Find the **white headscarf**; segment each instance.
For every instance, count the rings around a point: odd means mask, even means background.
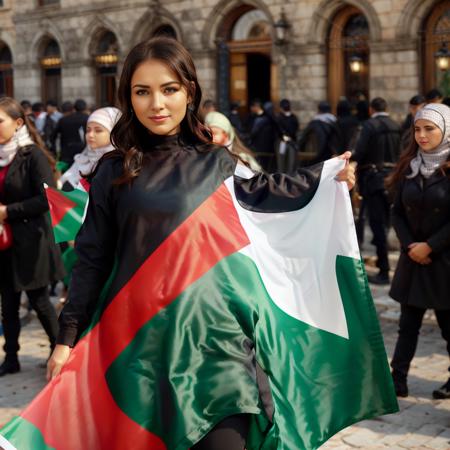
[[[414,123],[421,119],[428,120],[432,122],[442,131],[443,137],[441,142],[438,147],[431,151],[425,151],[419,147],[416,157],[410,162],[411,172],[406,178],[414,178],[419,172],[426,178],[430,177],[450,156],[450,108],[443,104],[437,104],[433,103],[425,106],[417,112],[414,119]]]
[[[111,143],[106,146],[95,149],[91,149],[88,144],[85,149],[74,157],[74,162],[70,168],[64,173],[60,180],[63,185],[67,180],[74,188],[79,187],[79,183],[81,178],[81,174],[87,174],[91,172],[101,157],[114,149]],[[120,111],[116,108],[112,107],[105,107],[94,111],[89,117],[87,123],[94,122],[99,124],[111,132],[120,115]]]
[[[22,125],[21,127],[17,129],[12,138],[5,144],[0,146],[0,167],[5,167],[9,165],[12,161],[17,153],[19,148],[34,144],[34,141],[32,140],[27,128],[26,125]]]

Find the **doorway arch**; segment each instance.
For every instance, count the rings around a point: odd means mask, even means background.
[[[272,21],[265,12],[251,4],[240,4],[230,11],[223,18],[217,29],[216,41],[218,54],[217,78],[218,82],[218,104],[221,111],[227,112],[231,102],[238,103],[242,113],[247,113],[250,102],[256,98],[264,101],[276,102],[278,98],[278,84],[276,68],[272,60]]]

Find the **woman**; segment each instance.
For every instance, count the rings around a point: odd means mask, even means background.
[[[175,40],[159,37],[137,45],[130,53],[125,61],[119,88],[119,97],[122,115],[112,132],[112,142],[119,149],[106,155],[92,179],[88,212],[75,244],[80,263],[74,268],[68,300],[60,319],[61,329],[57,345],[48,365],[48,378],[56,377],[67,360],[76,339],[88,324],[102,288],[114,267],[107,294],[103,300],[106,306],[119,292],[128,295],[128,280],[167,245],[184,245],[184,239],[176,233],[204,206],[205,217],[215,215],[220,209],[219,205],[207,201],[235,171],[237,158],[224,148],[212,145],[212,135],[197,117],[202,95],[193,63],[188,52]],[[217,325],[210,314],[216,315],[226,310],[228,303],[220,301],[215,311],[201,301],[204,295],[222,298],[215,283],[180,305],[182,310],[162,306],[161,301],[176,281],[195,274],[197,265],[181,251],[175,251],[180,267],[166,267],[164,254],[153,269],[164,267],[165,277],[153,287],[159,293],[149,301],[162,313],[148,325],[158,327],[138,350],[143,350],[152,363],[126,365],[136,376],[145,378],[133,386],[142,386],[154,401],[132,410],[143,412],[141,419],[163,439],[168,448],[217,449],[243,449],[250,422],[249,415],[261,412],[255,381],[256,366],[252,344],[245,335],[243,329],[248,318],[238,317],[230,322],[223,318]],[[210,237],[228,233],[226,225],[220,220],[217,224],[221,231],[217,234],[208,223],[198,227],[199,248],[196,241],[184,248],[205,259],[209,254],[203,247]],[[258,174],[248,185],[248,194],[261,196],[274,186],[266,174]],[[214,405],[201,404],[203,391],[214,392]],[[354,183],[353,172],[348,168],[340,172],[340,179]],[[200,416],[209,413],[217,426],[210,430]],[[188,315],[196,326],[188,329],[178,322]],[[213,328],[223,337],[218,341],[211,335]],[[214,371],[227,379],[220,380],[209,371],[213,365]],[[168,368],[167,360],[176,361],[177,368]],[[241,379],[252,379],[251,388]],[[293,181],[297,194],[303,189]],[[188,356],[182,349],[192,349]],[[219,249],[214,243],[211,252]]]
[[[120,113],[118,109],[113,107],[105,107],[95,111],[89,116],[86,129],[86,139],[87,145],[82,153],[75,155],[73,164],[63,175],[60,180],[61,184],[69,183],[72,188],[80,188],[80,182],[83,174],[89,174],[94,168],[102,156],[114,149],[110,141],[110,134],[117,120]]]
[[[59,252],[53,240],[53,235],[47,214],[48,206],[43,187],[44,182],[51,186],[55,185],[52,170],[54,162],[50,154],[46,151],[38,134],[25,115],[21,106],[13,98],[5,97],[0,99],[0,223],[6,223],[11,226],[13,238],[12,246],[8,249],[0,251],[0,286],[2,321],[5,339],[6,359],[0,367],[0,376],[20,372],[20,365],[18,360],[20,323],[19,312],[21,292],[25,291],[29,300],[48,336],[51,349],[54,347],[58,330],[56,313],[49,299],[48,285],[64,277],[64,271]]]
[[[257,162],[250,150],[246,148],[237,135],[230,121],[226,116],[219,112],[214,111],[208,113],[205,118],[205,123],[211,130],[213,143],[225,147],[230,151],[238,156],[242,160],[246,162],[253,171],[262,171],[261,167]]]
[[[413,359],[424,314],[427,308],[433,308],[450,356],[450,157],[450,108],[441,104],[429,104],[417,112],[414,119],[414,140],[403,154],[390,180],[390,186],[396,188],[392,219],[394,227],[401,244],[401,254],[390,291],[391,297],[401,303],[401,310],[398,339],[391,364],[393,377],[397,395],[403,397],[408,396],[407,376],[412,358]],[[450,384],[448,380],[443,386],[433,392],[433,398],[450,398]]]

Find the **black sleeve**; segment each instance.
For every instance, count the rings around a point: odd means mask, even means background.
[[[113,198],[113,189],[112,182],[116,177],[113,170],[113,160],[106,160],[101,164],[92,180],[89,195],[89,203],[86,216],[75,242],[75,249],[78,260],[73,270],[68,295],[68,301],[59,317],[60,329],[57,344],[73,346],[80,333],[89,325],[95,305],[114,265],[115,248],[118,234],[115,217],[115,206]]]
[[[250,179],[246,179],[235,176],[235,191],[238,202],[244,208],[252,211],[269,213],[293,211],[300,209],[307,205],[314,195],[319,185],[323,166],[323,162],[307,168],[298,169],[295,174],[291,176],[281,173],[270,174],[264,173],[259,173]]]
[[[8,219],[12,221],[22,219],[36,217],[41,215],[48,211],[48,205],[45,193],[44,184],[45,183],[54,188],[55,182],[50,164],[44,153],[38,147],[33,147],[31,150],[29,171],[30,183],[33,195],[29,198],[25,200],[7,205]]]
[[[366,155],[369,150],[372,134],[373,134],[370,125],[366,122],[363,126],[358,140],[356,144],[355,150],[352,156],[352,160],[357,161],[355,162],[360,163],[365,160]]]
[[[406,215],[402,201],[402,197],[403,183],[400,183],[396,191],[392,208],[392,224],[403,249],[408,252],[408,246],[414,242],[407,220]]]

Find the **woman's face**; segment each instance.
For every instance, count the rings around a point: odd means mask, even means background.
[[[23,121],[21,118],[17,119],[12,118],[4,111],[0,107],[0,145],[5,144],[10,141],[17,129],[23,125]]]
[[[439,127],[438,127],[432,122],[428,120],[424,119],[420,119],[415,122],[415,139],[418,144],[423,151],[432,151],[438,147],[442,141],[443,137],[443,134]]]
[[[229,141],[229,137],[227,133],[221,128],[216,126],[211,126],[210,128],[212,132],[213,138],[213,143],[219,145],[225,146]]]
[[[90,148],[94,150],[98,148],[106,147],[106,146],[110,145],[110,132],[103,126],[96,122],[88,122],[86,130],[86,141]]]
[[[170,135],[177,134],[180,130],[180,125],[186,114],[187,106],[190,100],[188,96],[186,88],[181,84],[176,74],[169,69],[164,63],[158,60],[152,59],[143,62],[138,66],[133,75],[131,81],[131,101],[134,113],[141,124],[152,133],[159,135]]]

